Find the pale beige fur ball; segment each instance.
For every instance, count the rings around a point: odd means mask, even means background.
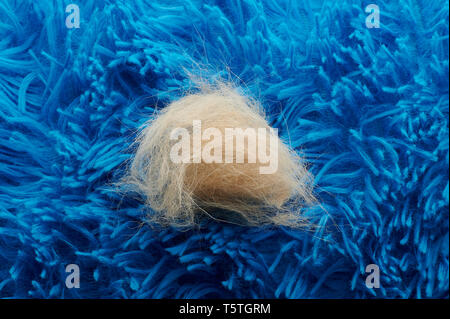
[[[260,105],[254,100],[240,94],[233,88],[224,84],[203,88],[199,93],[187,95],[170,104],[148,121],[136,141],[137,149],[125,178],[126,183],[134,185],[144,196],[147,204],[153,210],[148,215],[150,221],[161,225],[190,226],[197,224],[199,217],[203,215],[224,221],[256,226],[270,224],[296,227],[305,225],[306,221],[302,214],[302,209],[314,201],[312,193],[312,179],[300,157],[278,138],[275,131],[271,131]],[[229,133],[238,127],[250,135],[240,135],[241,145],[237,145],[238,137]],[[215,212],[221,208],[220,218]],[[223,212],[230,212],[229,219]],[[262,151],[267,157],[259,156]],[[236,221],[236,213],[240,222]]]

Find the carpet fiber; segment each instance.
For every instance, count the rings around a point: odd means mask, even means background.
[[[449,288],[449,88],[449,26],[448,1],[376,1],[380,9],[380,28],[366,28],[365,1],[284,1],[266,0],[78,1],[81,27],[70,29],[66,27],[66,1],[0,0],[0,298],[327,298],[448,298]],[[133,152],[130,146],[138,129],[151,115],[191,87],[188,72],[231,79],[248,94],[261,100],[278,134],[306,157],[316,181],[316,194],[325,210],[309,209],[317,228],[306,231],[278,228],[250,228],[206,221],[202,228],[190,230],[160,229],[142,223],[146,214],[140,196],[124,196],[114,188]],[[366,287],[366,265],[375,264],[380,268],[380,288]],[[67,264],[80,266],[80,288],[66,288]]]

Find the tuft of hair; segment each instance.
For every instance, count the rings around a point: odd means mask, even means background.
[[[171,103],[146,123],[135,141],[136,150],[122,182],[131,186],[144,196],[146,204],[152,209],[148,216],[149,222],[164,226],[188,227],[197,225],[202,214],[221,221],[255,226],[268,225],[280,225],[294,227],[306,226],[309,222],[302,212],[305,207],[315,202],[312,192],[312,177],[299,155],[285,144],[276,136],[278,151],[278,168],[273,174],[260,174],[259,167],[267,165],[258,161],[248,164],[248,158],[255,148],[249,147],[248,140],[244,144],[244,163],[236,163],[237,151],[233,153],[233,163],[225,163],[225,146],[228,141],[222,139],[222,163],[206,163],[202,158],[199,163],[193,163],[194,153],[191,146],[190,162],[175,163],[170,156],[172,146],[177,142],[170,138],[171,132],[178,128],[185,128],[192,134],[193,120],[201,120],[201,133],[210,128],[218,128],[224,137],[225,128],[265,128],[268,132],[270,128],[260,103],[239,93],[236,89],[225,83],[214,85],[204,85],[197,93],[189,94]],[[202,149],[209,141],[201,140]],[[270,147],[267,143],[267,153]]]

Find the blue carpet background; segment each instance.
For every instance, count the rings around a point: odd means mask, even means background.
[[[449,71],[448,1],[376,1],[381,13],[381,28],[372,30],[365,27],[367,1],[286,1],[264,0],[78,1],[81,17],[80,29],[66,29],[65,1],[0,0],[0,298],[411,298],[449,298],[449,133],[448,129]],[[138,197],[119,194],[111,184],[118,180],[133,150],[129,148],[137,129],[154,111],[180,96],[191,84],[185,71],[198,72],[199,64],[210,76],[231,76],[249,94],[261,100],[280,135],[305,156],[316,179],[316,193],[327,212],[316,211],[314,222],[321,227],[311,231],[270,228],[250,228],[207,222],[203,228],[186,231],[153,228],[141,223],[145,213]],[[371,290],[365,286],[365,266],[376,263],[380,268],[381,288]],[[67,264],[78,264],[81,270],[81,288],[68,290],[65,285]]]

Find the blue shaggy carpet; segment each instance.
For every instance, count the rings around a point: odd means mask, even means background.
[[[137,0],[77,1],[80,11],[80,28],[66,27],[66,1],[0,0],[0,297],[7,298],[449,298],[449,24],[448,1],[413,0],[375,1],[380,10],[380,28],[366,27],[366,1],[187,0],[155,1]],[[191,84],[187,73],[203,70],[213,77],[230,77],[249,94],[261,100],[273,126],[279,128],[280,135],[305,156],[315,177],[316,193],[324,210],[315,210],[313,223],[319,226],[306,231],[286,228],[251,228],[208,221],[200,228],[188,230],[163,229],[144,224],[145,212],[141,198],[118,193],[114,184],[122,175],[133,150],[130,146],[139,127],[158,109],[182,95]],[[66,265],[77,264],[80,270],[80,288],[66,287]],[[379,266],[380,288],[366,286],[366,266],[372,264]]]

